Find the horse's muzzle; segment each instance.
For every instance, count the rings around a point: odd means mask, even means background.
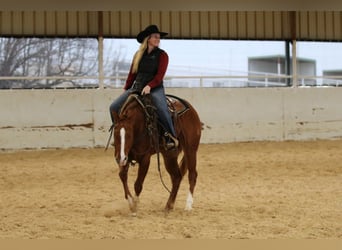
[[[128,157],[126,156],[124,157],[122,158],[124,159],[122,159],[118,157],[115,158],[116,162],[119,166],[119,167],[123,167],[123,166],[127,165],[128,161]]]

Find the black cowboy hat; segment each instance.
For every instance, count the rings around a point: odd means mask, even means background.
[[[140,43],[142,43],[145,38],[150,35],[154,33],[159,33],[161,37],[163,37],[167,35],[169,33],[159,31],[158,27],[155,25],[151,25],[147,27],[137,35],[137,41]]]

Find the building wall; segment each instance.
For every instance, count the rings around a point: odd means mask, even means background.
[[[167,92],[184,98],[191,102],[197,110],[203,123],[202,143],[223,143],[241,141],[253,141],[270,140],[274,141],[291,140],[333,139],[342,138],[342,115],[341,106],[342,88],[182,88],[168,88]],[[108,107],[113,99],[123,91],[120,89],[76,90],[0,90],[0,149],[52,148],[89,147],[105,146],[109,133],[110,122]]]

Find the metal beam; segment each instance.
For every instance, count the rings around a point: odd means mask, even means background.
[[[67,11],[107,11],[111,10],[132,11],[220,11],[276,11],[274,10],[289,11],[293,10],[310,11],[323,10],[328,11],[341,10],[341,5],[339,1],[334,0],[316,1],[312,1],[308,4],[306,1],[290,0],[285,1],[281,0],[210,0],[212,1],[204,0],[174,0],[170,1],[140,0],[96,0],[60,0],[56,1],[36,0],[12,0],[5,3],[1,3],[0,10],[35,11],[52,11],[58,10]]]

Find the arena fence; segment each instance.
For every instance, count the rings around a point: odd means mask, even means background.
[[[342,138],[342,117],[341,106],[342,88],[290,88],[276,87],[274,88],[167,88],[167,93],[179,96],[191,102],[197,110],[203,123],[203,130],[202,143],[223,143],[241,141],[255,141],[270,140],[274,141],[295,140],[338,139]],[[108,130],[111,125],[108,108],[114,98],[123,92],[121,88],[98,88],[94,89],[66,89],[0,90],[0,149],[6,149],[91,147],[104,147],[108,136]]]
[[[295,76],[290,76],[268,73],[256,74],[231,75],[208,75],[166,76],[164,80],[164,85],[167,87],[176,88],[187,87],[185,88],[200,87],[252,87],[323,87],[342,87],[342,76],[303,76],[299,75]],[[33,80],[38,82],[53,81],[57,80],[62,82],[61,84],[50,87],[44,86],[44,84],[38,85],[37,89],[44,89],[49,88],[56,89],[60,88],[65,89],[77,87],[67,85],[67,81],[78,81],[84,84],[79,84],[77,88],[122,88],[127,77],[117,76],[113,77],[99,76],[56,76],[32,77],[28,76],[24,77],[8,77],[0,76],[0,81],[4,80],[15,81],[31,81]],[[64,80],[66,84],[62,84]],[[17,89],[13,87],[9,89]]]

